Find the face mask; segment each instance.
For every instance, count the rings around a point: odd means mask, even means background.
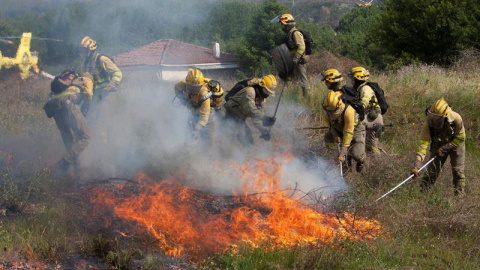
[[[265,99],[266,98],[270,96],[270,94],[266,89],[262,87],[262,95]]]
[[[429,126],[435,129],[442,129],[444,126],[445,121],[445,117],[444,116],[436,115],[429,113],[428,114],[427,118],[428,124]]]

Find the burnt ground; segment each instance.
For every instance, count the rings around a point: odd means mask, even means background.
[[[61,181],[72,182],[63,189],[55,189],[55,194],[43,194],[33,192],[32,199],[47,195],[53,201],[62,199],[71,201],[76,212],[72,216],[73,222],[78,226],[77,230],[87,238],[77,254],[65,254],[63,258],[58,258],[53,264],[51,259],[43,260],[37,257],[36,262],[32,262],[32,258],[28,252],[18,254],[9,250],[4,250],[5,261],[0,262],[0,269],[107,269],[112,266],[112,262],[107,263],[107,255],[120,254],[128,249],[132,253],[122,255],[130,258],[130,269],[141,269],[146,263],[145,253],[150,255],[149,259],[155,261],[165,269],[196,269],[200,266],[187,257],[177,258],[165,255],[158,247],[158,243],[147,232],[131,222],[125,222],[115,215],[112,208],[96,209],[91,202],[91,193],[98,189],[109,190],[119,199],[126,198],[135,194],[139,191],[138,183],[132,180],[117,178],[98,180],[90,180],[86,183],[66,178]],[[28,188],[26,183],[43,171],[48,171],[49,166],[59,158],[64,150],[54,123],[45,117],[42,108],[49,92],[50,80],[40,77],[31,77],[22,82],[15,69],[0,71],[0,93],[3,97],[0,102],[3,115],[0,119],[0,165],[3,172],[7,171],[11,173],[10,177],[0,176],[1,183],[11,180],[17,181],[19,189]],[[14,199],[3,196],[0,200],[0,215],[4,220],[9,218],[16,219],[35,214],[38,210],[38,203]],[[242,206],[246,202],[239,202],[231,196],[217,196],[193,190],[195,199],[210,213],[214,214],[226,209]],[[357,63],[323,52],[309,63],[309,74],[313,77],[333,65],[344,71]],[[306,126],[317,120],[313,112],[305,112],[301,125]],[[312,140],[318,140],[317,132],[313,131],[307,137]],[[300,147],[303,148],[317,147],[317,141]],[[257,209],[260,213],[267,214],[269,209]],[[304,155],[309,153],[296,153]]]

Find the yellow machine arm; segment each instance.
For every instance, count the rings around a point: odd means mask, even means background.
[[[3,66],[9,68],[14,66],[18,66],[20,73],[21,78],[24,80],[28,78],[30,71],[31,67],[37,73],[39,73],[39,69],[37,65],[38,61],[38,57],[36,52],[30,52],[30,45],[32,34],[30,33],[23,33],[21,39],[15,58],[13,58],[2,56],[0,51],[0,70]]]

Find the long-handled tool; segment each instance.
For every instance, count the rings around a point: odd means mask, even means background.
[[[343,179],[343,170],[342,161],[339,161],[339,164],[340,174]],[[342,144],[338,143],[338,150],[340,154],[341,149],[341,145]]]
[[[374,201],[376,202],[385,197],[392,192],[405,183],[410,180],[410,179],[414,177],[414,174],[411,174],[410,176],[399,184],[383,195],[376,200]],[[433,157],[418,170],[419,172],[424,169],[428,165],[432,162],[434,161],[435,157]]]
[[[331,127],[327,126],[320,126],[318,127],[309,127],[297,128],[294,129],[298,130],[319,130],[328,129]]]
[[[265,117],[265,121],[264,125],[267,126],[273,126],[276,120],[276,114],[282,97],[284,90],[285,86],[287,85],[287,81],[285,81],[283,85],[277,102],[275,110],[273,116],[269,117]]]

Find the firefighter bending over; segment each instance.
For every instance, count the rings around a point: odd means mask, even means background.
[[[176,95],[191,112],[191,119],[190,124],[192,139],[195,141],[201,138],[210,142],[208,143],[212,145],[213,135],[215,131],[215,120],[211,111],[211,101],[212,93],[207,86],[203,73],[198,69],[194,68],[190,68],[185,79],[177,83],[174,88]]]
[[[261,134],[259,137],[267,141],[270,140],[270,129],[266,126],[271,125],[266,123],[264,115],[264,105],[265,101],[269,96],[274,94],[277,83],[275,76],[270,74],[265,76],[261,79],[257,78],[242,81],[238,83],[229,91],[225,97],[226,103],[223,105],[226,110],[226,119],[233,123],[235,132],[237,137],[244,146],[248,146],[253,145],[254,141],[252,134],[245,121],[250,116],[252,120],[253,126],[259,130]]]
[[[360,172],[364,169],[365,151],[365,126],[363,122],[359,120],[359,116],[353,107],[343,102],[341,98],[341,92],[329,91],[323,101],[323,107],[329,129],[324,138],[327,147],[333,147],[335,143],[340,144],[340,146],[338,158],[339,162],[351,161],[351,159],[356,160],[356,171]]]

